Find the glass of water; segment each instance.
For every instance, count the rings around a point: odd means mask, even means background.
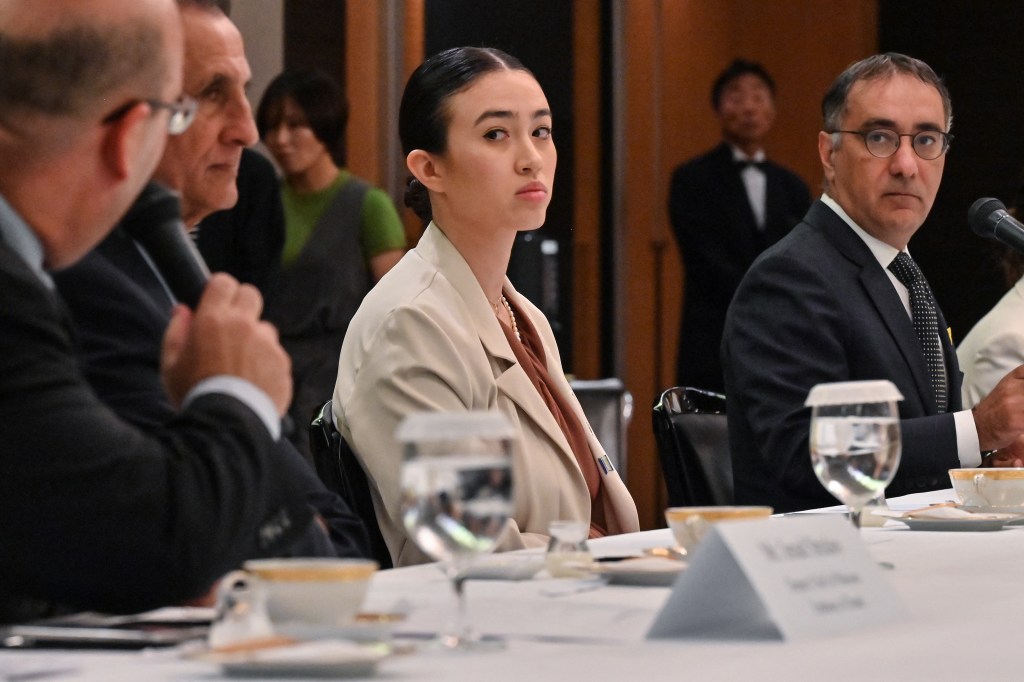
[[[456,624],[438,637],[437,644],[446,649],[475,649],[500,647],[500,642],[491,637],[485,644],[472,629],[466,617],[464,584],[475,555],[492,551],[512,515],[514,500],[511,454],[514,429],[501,413],[472,411],[455,413],[440,412],[415,414],[403,421],[395,435],[405,448],[401,477],[403,523],[412,540],[428,555],[440,562],[452,584],[458,601]]]
[[[904,397],[890,381],[857,381],[816,385],[810,392],[806,404],[812,408],[809,445],[812,465],[817,478],[829,492],[848,507],[853,524],[859,528],[862,509],[872,500],[882,495],[899,467],[901,451],[900,425],[897,404]]]

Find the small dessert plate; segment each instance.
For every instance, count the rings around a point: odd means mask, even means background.
[[[666,587],[671,586],[679,575],[686,568],[687,563],[681,560],[656,557],[641,557],[624,559],[620,561],[595,563],[592,572],[607,577],[610,584],[650,587]]]

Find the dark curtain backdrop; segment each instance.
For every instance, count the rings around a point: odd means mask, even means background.
[[[879,5],[879,50],[902,52],[926,61],[944,78],[952,96],[955,138],[947,159],[943,181],[930,217],[909,246],[924,270],[959,343],[973,325],[998,300],[1006,289],[998,265],[998,246],[971,233],[965,220],[969,206],[979,197],[994,196],[1009,204],[1020,184],[1024,167],[1024,88],[1020,84],[1020,74],[1024,72],[1024,43],[1016,32],[1024,18],[1024,5],[1014,0],[994,0],[967,3],[948,0],[880,0]]]
[[[284,65],[286,69],[303,68],[318,68],[330,74],[345,92],[346,81],[345,0],[287,0],[284,4]],[[344,139],[338,152],[340,160],[345,161]]]
[[[543,0],[518,0],[514,2],[481,2],[477,0],[425,0],[425,54],[430,55],[447,48],[465,45],[496,47],[516,57],[535,74],[545,93],[553,113],[553,132],[558,152],[558,160],[554,190],[545,225],[536,232],[519,234],[510,263],[509,276],[515,287],[545,312],[555,333],[564,368],[572,372],[571,308],[573,203],[573,28],[572,3]]]

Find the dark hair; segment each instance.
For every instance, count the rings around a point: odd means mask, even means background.
[[[532,74],[519,60],[497,49],[480,47],[456,47],[438,53],[425,60],[411,75],[404,90],[399,113],[399,133],[404,155],[418,148],[436,154],[445,153],[447,146],[447,135],[450,118],[447,104],[450,97],[468,87],[481,75],[500,70],[520,70]],[[433,218],[427,189],[411,177],[405,196],[405,202],[425,223]]]
[[[927,64],[920,60],[898,53],[890,52],[869,57],[852,64],[840,74],[827,90],[822,102],[823,128],[826,132],[834,132],[842,126],[842,119],[845,113],[848,95],[854,84],[860,81],[891,77],[898,74],[911,75],[936,88],[942,99],[947,133],[952,125],[952,108],[949,93],[943,82]],[[839,147],[841,135],[835,134],[833,142],[834,146]]]
[[[326,148],[338,165],[344,165],[344,135],[348,120],[349,112],[347,101],[337,82],[327,73],[318,69],[305,68],[286,70],[271,81],[259,102],[255,116],[259,136],[263,138],[281,122],[284,112],[284,100],[290,97],[302,111],[314,135]]]
[[[727,68],[720,73],[714,82],[711,91],[711,103],[714,109],[718,111],[723,93],[730,83],[744,75],[754,75],[763,81],[774,98],[776,91],[776,87],[773,79],[760,63],[742,59],[735,59]]]

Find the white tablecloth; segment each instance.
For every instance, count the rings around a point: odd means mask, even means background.
[[[668,588],[605,586],[541,579],[520,582],[471,580],[466,586],[472,618],[480,630],[509,637],[505,651],[474,654],[413,653],[390,658],[381,664],[377,677],[392,680],[611,680],[615,679],[774,680],[1016,680],[1024,677],[1024,651],[1017,641],[1024,618],[1024,526],[982,533],[917,532],[897,524],[861,531],[866,547],[875,560],[895,566],[883,573],[911,614],[906,621],[852,634],[799,641],[646,641],[643,635],[668,593]],[[94,680],[209,680],[221,674],[214,665],[177,659],[173,652],[101,653],[14,651],[0,654],[0,677],[34,669],[63,668],[67,671],[49,679]],[[382,572],[375,577],[366,609],[409,612],[396,633],[433,631],[443,623],[454,601],[447,581],[435,565]],[[602,539],[590,543],[595,555],[617,554],[672,543],[667,529]],[[951,498],[951,490],[891,500],[892,508],[905,509]]]

